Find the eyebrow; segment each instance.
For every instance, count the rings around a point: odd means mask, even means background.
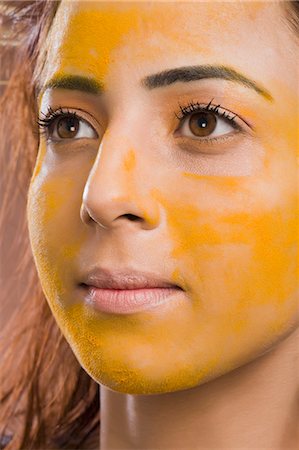
[[[236,82],[252,89],[269,101],[273,101],[272,95],[264,88],[263,88],[254,81],[248,78],[242,74],[231,68],[223,66],[202,65],[200,66],[185,66],[160,72],[156,74],[150,75],[142,79],[141,84],[146,88],[150,90],[168,86],[178,82],[184,82],[184,83],[206,79],[222,79]],[[100,82],[90,77],[75,75],[61,75],[53,78],[49,81],[40,89],[40,93],[44,92],[48,89],[61,89],[76,90],[97,95],[104,92],[104,85]]]
[[[165,71],[145,77],[142,81],[143,86],[150,90],[171,85],[177,82],[181,82],[185,83],[205,79],[222,79],[236,82],[254,90],[269,101],[273,101],[273,96],[264,88],[263,88],[254,81],[233,69],[222,65],[217,66],[213,65],[201,65],[199,66],[186,66]]]
[[[104,89],[103,84],[90,77],[81,76],[75,75],[61,75],[53,78],[43,86],[40,90],[42,93],[49,89],[61,89],[76,90],[88,93],[95,94],[99,94],[103,93]]]

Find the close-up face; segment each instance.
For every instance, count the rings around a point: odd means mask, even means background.
[[[287,26],[282,3],[262,2],[164,2],[116,3],[61,1],[40,56],[46,59],[38,78],[40,89],[38,100],[40,135],[38,155],[30,186],[27,211],[31,245],[41,284],[54,317],[82,366],[94,380],[116,391],[135,394],[157,394],[193,388],[252,361],[269,350],[298,326],[297,246],[298,232],[298,136],[296,128],[298,121],[296,35]]]

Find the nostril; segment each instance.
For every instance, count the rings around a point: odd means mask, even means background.
[[[120,217],[123,217],[129,219],[131,221],[143,221],[141,220],[143,219],[138,216],[131,214],[124,214]]]

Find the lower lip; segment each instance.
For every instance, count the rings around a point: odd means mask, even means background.
[[[86,286],[87,293],[85,297],[86,302],[101,312],[119,314],[130,314],[135,313],[164,304],[176,293],[181,289],[177,288],[150,288],[125,290],[109,289],[101,289],[90,286]]]

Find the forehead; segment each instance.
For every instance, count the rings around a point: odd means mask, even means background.
[[[131,3],[62,1],[55,18],[48,38],[47,79],[58,72],[89,75],[105,80],[111,69],[128,67],[141,77],[161,69],[161,63],[164,69],[171,67],[194,64],[229,64],[237,68],[246,69],[254,64],[262,75],[269,65],[264,56],[263,51],[259,51],[261,40],[265,41],[265,48],[269,47],[267,43],[273,34],[274,19],[278,16],[276,3],[262,2],[141,2]]]

